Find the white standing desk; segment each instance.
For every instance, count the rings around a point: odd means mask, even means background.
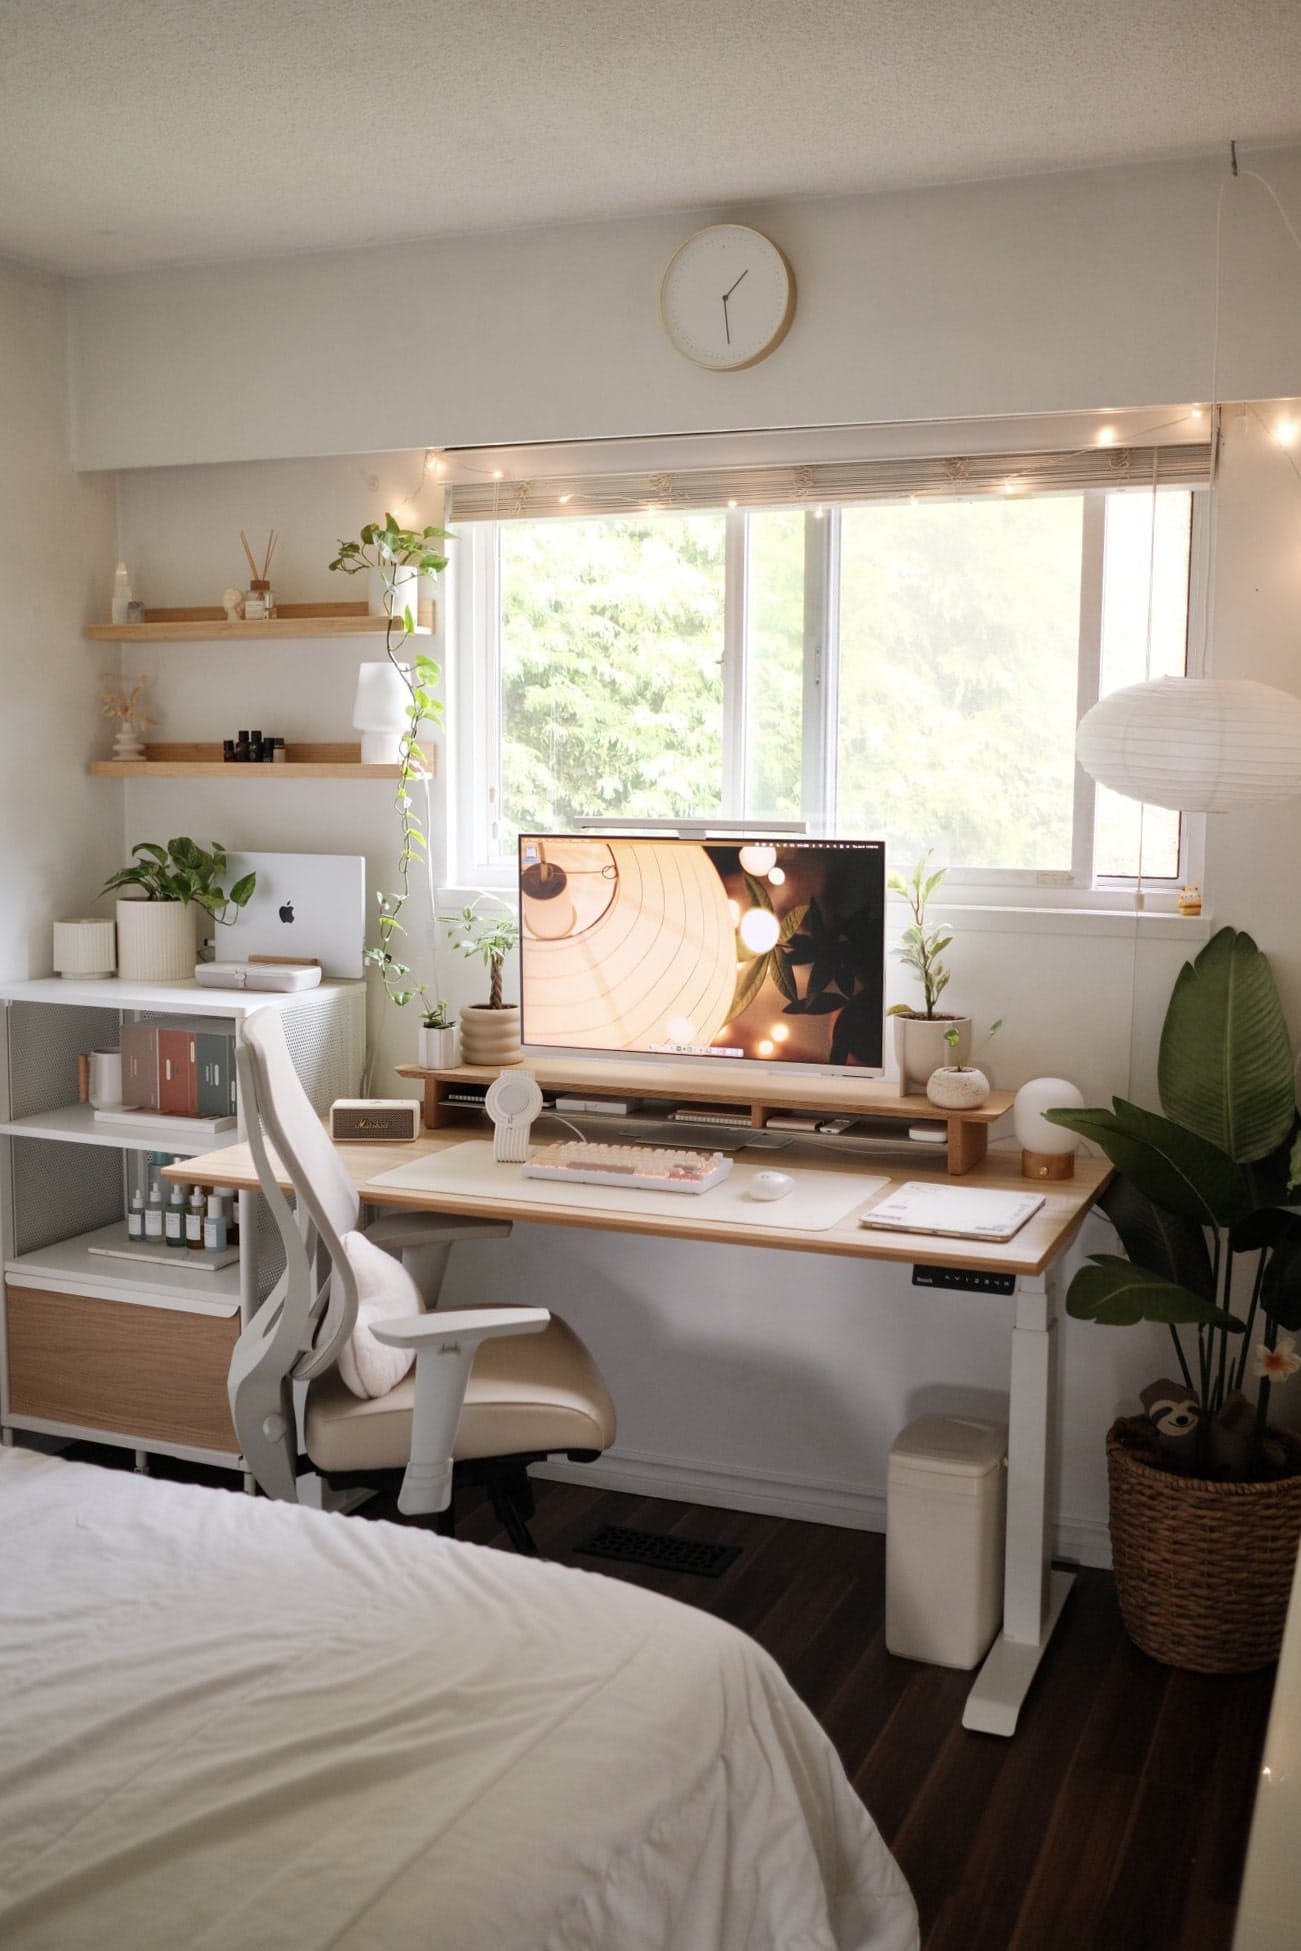
[[[854,1154],[796,1143],[779,1155],[782,1171],[831,1171],[889,1181],[826,1231],[791,1230],[774,1224],[774,1207],[763,1208],[763,1226],[732,1217],[711,1219],[708,1196],[680,1196],[680,1213],[638,1212],[636,1189],[627,1189],[627,1210],[592,1209],[580,1184],[563,1207],[533,1194],[534,1183],[505,1166],[501,1188],[489,1193],[417,1190],[374,1182],[393,1168],[483,1134],[486,1125],[428,1133],[407,1145],[343,1144],[337,1149],[366,1203],[378,1206],[465,1213],[510,1220],[804,1252],[899,1264],[919,1263],[1014,1275],[1016,1282],[1011,1346],[1006,1561],[1003,1629],[977,1675],[962,1718],[968,1729],[1009,1736],[1071,1586],[1071,1575],[1050,1568],[1048,1533],[1056,1447],[1054,1365],[1063,1255],[1111,1171],[1105,1162],[1077,1159],[1075,1179],[1030,1185],[1016,1170],[1019,1153],[989,1154],[960,1183],[1044,1194],[1044,1207],[1008,1242],[1000,1244],[860,1229],[856,1215],[905,1179],[931,1178],[951,1184],[943,1161],[925,1156],[903,1167],[880,1154]],[[255,1189],[258,1179],[248,1147],[238,1144],[173,1168],[187,1182]]]

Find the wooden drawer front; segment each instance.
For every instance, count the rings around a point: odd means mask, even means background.
[[[238,1316],[221,1317],[104,1300],[6,1283],[6,1301],[11,1413],[76,1424],[125,1435],[236,1454],[238,1449],[227,1402],[226,1377],[239,1326]]]

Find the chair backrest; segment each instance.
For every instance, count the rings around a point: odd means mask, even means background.
[[[357,1228],[360,1212],[359,1196],[308,1099],[292,1063],[278,1013],[264,1008],[243,1019],[237,1053],[240,1105],[259,1180],[284,1246],[286,1266],[278,1285],[244,1328],[230,1364],[228,1394],[237,1436],[253,1476],[270,1495],[296,1498],[297,1446],[292,1381],[312,1378],[330,1366],[356,1325],[357,1288],[341,1244],[342,1235]],[[295,1199],[292,1206],[279,1183],[287,1177]]]

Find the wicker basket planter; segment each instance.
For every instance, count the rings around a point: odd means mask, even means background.
[[[1118,1599],[1127,1633],[1144,1652],[1165,1664],[1207,1673],[1246,1671],[1272,1663],[1278,1655],[1301,1532],[1301,1442],[1275,1431],[1296,1474],[1269,1482],[1244,1484],[1183,1477],[1162,1469],[1152,1459],[1160,1453],[1146,1418],[1118,1419],[1107,1436],[1111,1542]]]

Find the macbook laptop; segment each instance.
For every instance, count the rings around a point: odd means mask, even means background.
[[[217,955],[222,960],[243,961],[256,954],[319,960],[324,977],[360,978],[364,971],[363,957],[365,922],[365,862],[361,856],[302,853],[230,853],[227,885],[250,872],[257,874],[254,894],[232,925],[217,930]]]

